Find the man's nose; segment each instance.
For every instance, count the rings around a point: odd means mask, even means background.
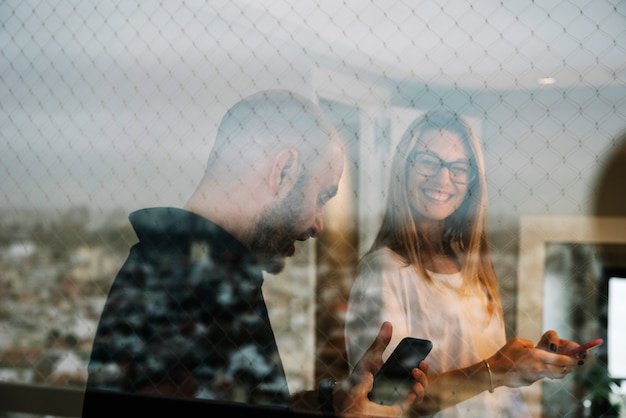
[[[312,226],[311,227],[309,231],[309,234],[311,238],[316,238],[320,236],[322,234],[324,226],[324,212],[322,211],[318,211]]]

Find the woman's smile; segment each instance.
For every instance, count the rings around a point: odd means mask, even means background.
[[[426,188],[422,188],[422,192],[427,198],[436,202],[442,202],[444,203],[452,199],[453,195],[453,194],[442,191],[435,189]]]

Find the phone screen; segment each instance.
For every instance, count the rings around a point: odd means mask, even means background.
[[[374,377],[373,389],[369,395],[370,400],[385,405],[390,405],[396,403],[407,395],[410,387],[413,381],[411,374],[412,369],[418,367],[419,363],[426,358],[432,348],[432,342],[428,340],[406,337],[399,344],[389,357],[381,368]]]

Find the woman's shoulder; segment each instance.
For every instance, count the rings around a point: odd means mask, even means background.
[[[403,270],[406,266],[401,257],[388,248],[381,248],[366,253],[360,260],[358,273],[351,292],[354,296],[355,300],[373,300],[380,297],[380,292],[382,287],[387,287],[392,283],[396,283],[404,275]]]
[[[360,263],[361,265],[361,269],[378,270],[387,271],[391,269],[400,269],[406,267],[407,265],[406,261],[398,254],[386,246],[369,252],[363,256]]]

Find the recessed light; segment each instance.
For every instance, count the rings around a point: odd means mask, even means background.
[[[551,77],[543,77],[538,80],[540,85],[551,85],[555,83],[555,78]]]

